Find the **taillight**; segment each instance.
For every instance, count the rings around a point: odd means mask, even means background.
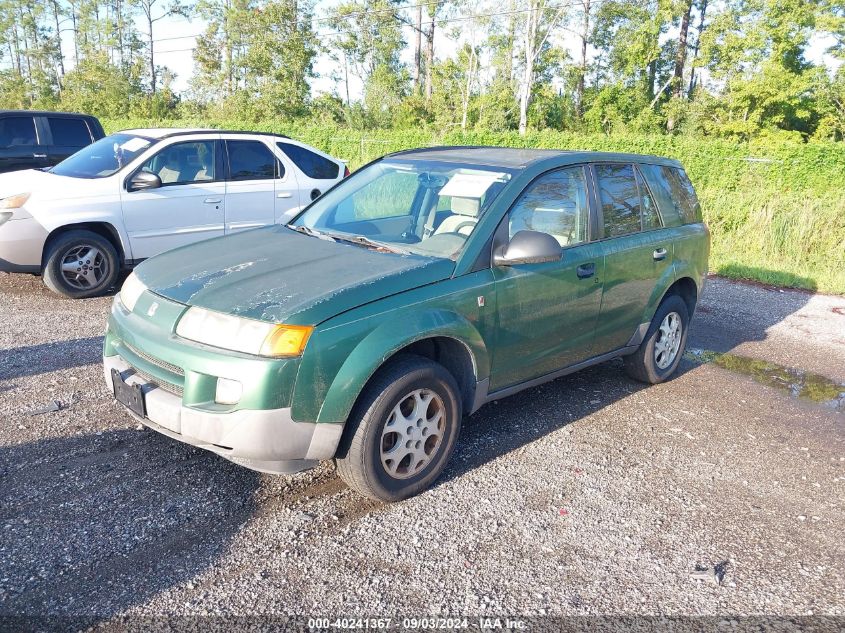
[[[349,176],[351,173],[348,167],[349,166],[344,166],[344,178]]]

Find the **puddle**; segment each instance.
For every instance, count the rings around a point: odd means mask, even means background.
[[[768,361],[727,353],[722,353],[706,350],[691,348],[685,351],[684,358],[692,362],[701,363],[711,363],[734,372],[749,376],[761,384],[779,389],[796,398],[818,404],[838,412],[845,412],[845,385],[818,374],[784,366]]]

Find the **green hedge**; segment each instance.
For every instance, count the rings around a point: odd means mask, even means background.
[[[724,275],[778,285],[845,294],[845,143],[787,143],[762,139],[741,144],[723,140],[660,135],[588,135],[549,131],[526,134],[452,131],[438,134],[419,130],[364,130],[310,126],[274,121],[251,125],[230,121],[213,122],[212,127],[228,129],[250,129],[286,134],[348,161],[352,169],[385,153],[413,147],[437,145],[478,145],[619,151],[667,156],[681,160],[696,186],[713,239],[711,270]],[[154,125],[147,120],[105,120],[106,131]],[[186,120],[154,123],[159,126],[207,127],[209,122]]]

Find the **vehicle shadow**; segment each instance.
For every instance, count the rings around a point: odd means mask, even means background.
[[[259,474],[150,431],[118,430],[96,434],[46,439],[20,445],[0,447],[0,561],[0,617],[38,618],[20,621],[23,631],[38,623],[38,629],[81,629],[147,600],[160,591],[194,577],[210,566],[255,512],[253,493],[259,486]],[[74,616],[72,623],[60,618]]]
[[[464,419],[461,436],[450,464],[439,483],[444,483],[482,465],[582,419],[649,386],[628,378],[624,371],[622,359],[615,359],[486,405],[473,415]],[[751,285],[711,278],[700,302],[690,328],[686,347],[723,353],[727,353],[743,342],[766,340],[768,329],[801,309],[813,295],[806,292],[785,292],[755,284]],[[684,357],[674,379],[698,368],[702,363]]]
[[[103,336],[60,341],[29,346],[24,346],[0,351],[0,380],[9,380],[77,367],[101,363],[102,359]]]

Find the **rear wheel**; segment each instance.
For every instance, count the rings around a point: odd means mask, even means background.
[[[689,322],[688,310],[685,302],[678,295],[670,295],[664,299],[656,312],[645,338],[636,352],[624,358],[625,370],[629,376],[639,381],[654,384],[667,380],[676,370],[680,362],[686,342]]]
[[[336,460],[338,473],[349,486],[365,496],[382,501],[398,501],[414,495],[428,488],[442,472],[454,448],[460,429],[462,410],[459,390],[452,375],[442,366],[425,358],[411,355],[396,359],[380,371],[365,389],[349,420]]]
[[[119,259],[116,249],[108,240],[93,232],[84,230],[73,230],[59,235],[48,244],[43,273],[44,284],[52,291],[70,298],[85,298],[99,295],[113,286],[119,274]]]

